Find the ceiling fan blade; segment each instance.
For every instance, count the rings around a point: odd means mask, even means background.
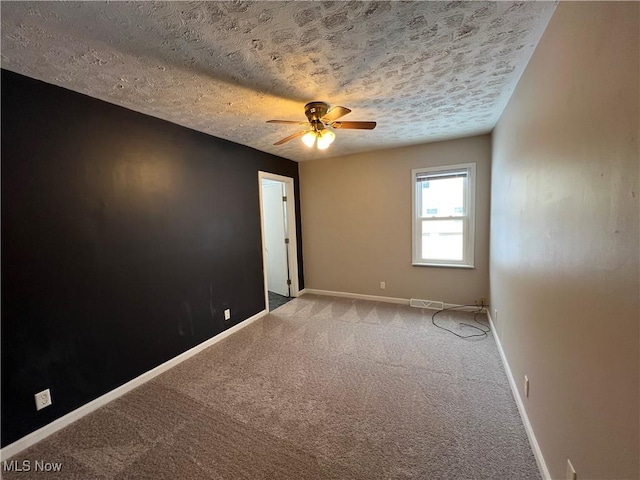
[[[351,112],[351,110],[347,108],[338,106],[332,108],[320,119],[323,123],[327,123],[332,122]]]
[[[293,134],[278,141],[279,142],[274,143],[274,145],[280,145],[285,143],[293,139],[301,136],[308,132],[306,130],[304,131],[300,131]]]
[[[307,122],[296,121],[278,120],[269,120],[265,122],[268,123],[286,124],[301,125],[306,125],[309,123]]]
[[[375,128],[377,124],[376,122],[368,121],[353,121],[341,122],[333,122],[330,126],[335,129],[360,129],[371,130]]]

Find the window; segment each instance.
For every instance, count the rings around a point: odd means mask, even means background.
[[[425,265],[463,267],[474,267],[475,163],[417,169],[412,170],[413,205],[413,265]]]

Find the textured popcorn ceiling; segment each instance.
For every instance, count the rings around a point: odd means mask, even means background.
[[[554,2],[232,2],[1,2],[2,67],[38,79],[229,140],[298,161],[489,132],[496,123],[555,8]],[[264,123],[269,119],[305,120],[304,105],[310,101],[324,101],[353,109],[343,120],[376,120],[379,126],[373,131],[339,130],[335,142],[326,152],[307,148],[298,138],[278,147],[272,143],[299,130],[296,126]]]

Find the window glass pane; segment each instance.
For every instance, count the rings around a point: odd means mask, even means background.
[[[422,188],[422,199],[421,212],[420,216],[436,216],[441,217],[464,215],[464,187],[466,178],[456,177],[458,178],[431,179],[427,182],[421,182],[417,185]]]
[[[463,220],[422,220],[422,259],[463,261]]]

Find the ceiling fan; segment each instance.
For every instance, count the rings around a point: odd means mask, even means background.
[[[292,121],[284,120],[268,120],[267,123],[291,124],[296,125],[307,126],[307,129],[297,132],[276,142],[274,145],[280,145],[300,136],[305,145],[312,147],[315,143],[318,149],[325,149],[335,140],[335,135],[331,129],[360,129],[371,130],[376,127],[376,122],[370,121],[336,121],[352,111],[348,108],[337,106],[330,109],[328,104],[324,102],[311,102],[305,105],[305,114],[308,120],[307,122]]]

